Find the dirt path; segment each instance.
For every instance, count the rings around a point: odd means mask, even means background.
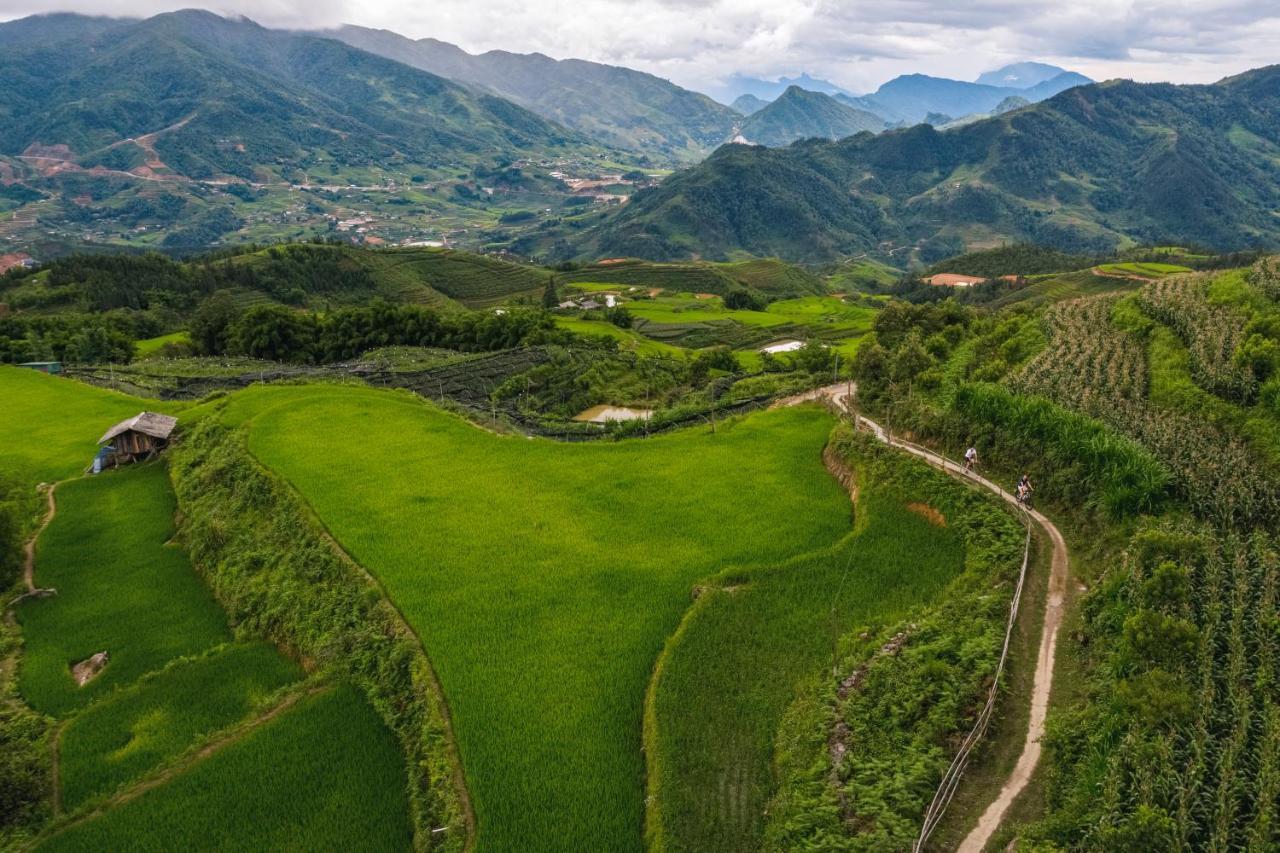
[[[1069,553],[1061,533],[1051,521],[1038,511],[1031,509],[1027,513],[1048,537],[1052,545],[1052,557],[1043,623],[1030,700],[1029,722],[1022,751],[1014,768],[995,799],[982,814],[977,824],[964,839],[958,848],[959,853],[981,853],[995,833],[1013,802],[1026,787],[1039,761],[1054,672],[1057,636],[1062,622],[1069,570]],[[974,482],[995,493],[1011,505],[1018,506],[1016,498],[997,484],[928,449],[894,437],[878,424],[859,415],[858,424],[870,430],[881,441],[919,457],[954,476]],[[857,388],[847,382],[823,387],[784,401],[788,405],[810,400],[827,400],[845,410]]]
[[[46,512],[42,521],[24,546],[24,562],[23,577],[28,592],[33,592],[36,588],[34,582],[34,568],[36,545],[37,541],[54,518],[56,514],[55,490],[58,484],[56,482],[48,485],[45,491],[46,495]]]

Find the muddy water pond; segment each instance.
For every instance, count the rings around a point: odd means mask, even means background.
[[[586,410],[575,416],[573,420],[577,421],[603,424],[608,421],[626,421],[649,418],[652,414],[652,410],[608,405],[597,405]]]

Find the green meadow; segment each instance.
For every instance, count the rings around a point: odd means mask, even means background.
[[[74,851],[275,850],[409,850],[412,845],[402,757],[395,740],[357,689],[341,685],[301,699],[295,706],[259,726],[242,738],[213,752],[161,785],[146,790],[104,812],[49,837],[38,849],[52,851]]]
[[[640,849],[642,841],[644,770],[640,746],[643,699],[657,654],[691,602],[692,586],[729,566],[777,565],[794,555],[828,548],[849,530],[849,498],[823,467],[820,455],[834,420],[817,407],[769,411],[709,430],[688,430],[648,440],[570,445],[492,435],[411,397],[357,387],[256,387],[231,398],[223,418],[249,424],[251,452],[294,484],[341,543],[375,576],[421,637],[443,684],[477,820],[480,850]],[[377,442],[351,440],[376,428]]]
[[[174,500],[163,465],[152,463],[64,483],[57,489],[58,513],[37,542],[35,583],[59,590],[55,597],[27,600],[18,607],[26,644],[19,674],[20,691],[34,708],[53,715],[62,715],[181,656],[194,654],[231,639],[225,615],[192,567],[184,551],[168,542],[174,531]],[[100,651],[109,652],[109,663],[96,678],[78,688],[70,667]]]

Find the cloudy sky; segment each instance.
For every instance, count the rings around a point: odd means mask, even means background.
[[[243,14],[265,25],[316,28],[348,22],[454,42],[473,52],[497,48],[595,60],[639,68],[708,92],[734,72],[771,79],[804,71],[857,92],[868,91],[899,73],[918,72],[967,79],[1011,61],[1038,58],[1099,78],[1124,77],[1147,81],[1206,82],[1253,67],[1280,62],[1280,2],[1273,0],[847,0],[368,0],[210,0],[205,7],[226,14]],[[51,11],[140,16],[199,4],[197,0],[0,0],[0,20]]]

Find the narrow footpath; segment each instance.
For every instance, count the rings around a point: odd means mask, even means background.
[[[1052,545],[1052,556],[1043,623],[1030,700],[1029,722],[1022,751],[1014,768],[998,794],[957,849],[961,853],[980,853],[995,834],[1012,804],[1027,786],[1040,759],[1055,665],[1057,636],[1062,623],[1070,565],[1068,549],[1060,532],[1052,522],[1037,510],[1027,509],[1027,514],[1048,537]],[[856,424],[871,431],[880,441],[916,456],[958,478],[973,482],[998,495],[1011,505],[1019,506],[1015,496],[998,485],[975,473],[965,470],[964,466],[926,448],[894,437],[878,424],[859,415]],[[857,387],[851,383],[840,383],[823,387],[783,402],[791,405],[808,400],[828,400],[840,409],[848,411]]]
[[[40,524],[27,541],[24,548],[23,578],[29,594],[37,590],[34,582],[34,572],[36,545],[38,539],[55,517],[56,511],[55,490],[58,484],[54,482],[47,485],[45,489],[46,505],[46,512]]]

